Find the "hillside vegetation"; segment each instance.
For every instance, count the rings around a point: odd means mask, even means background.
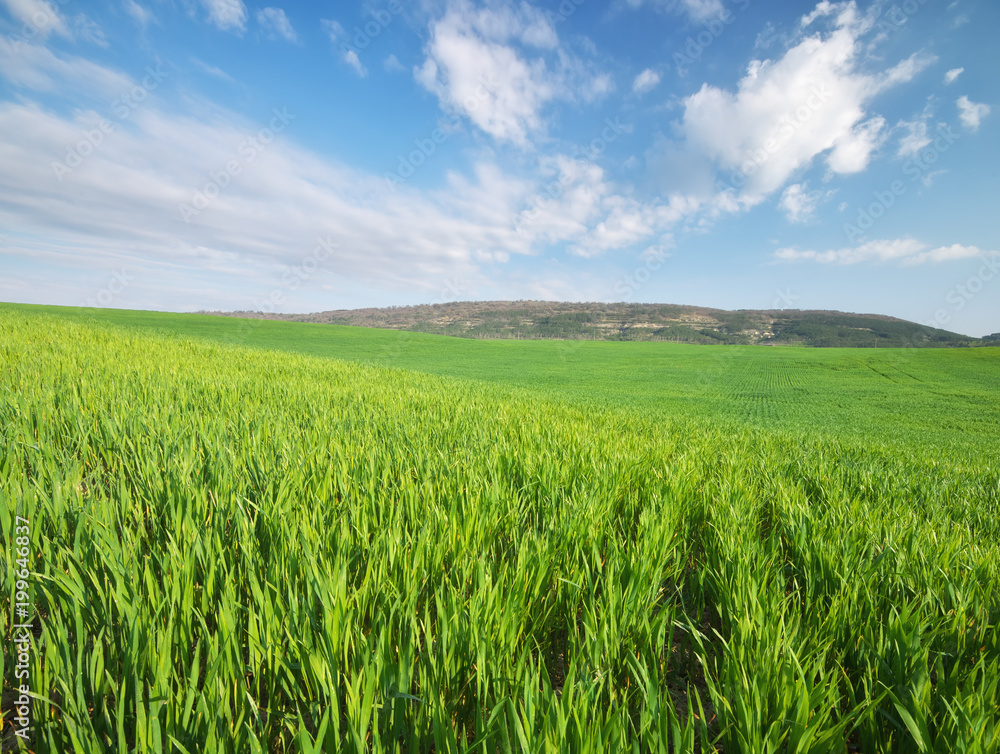
[[[614,389],[590,397],[558,380],[535,391],[501,379],[462,379],[225,343],[185,332],[219,319],[143,315],[159,329],[101,322],[86,313],[3,306],[0,310],[0,494],[4,508],[31,520],[27,595],[37,627],[31,666],[39,751],[576,751],[994,751],[1000,743],[1000,519],[1000,472],[996,464],[997,391],[983,380],[998,362],[996,348],[929,353],[950,359],[905,362],[914,382],[896,398],[896,381],[881,377],[851,385],[868,367],[829,350],[827,362],[754,361],[758,355],[798,354],[794,349],[750,349],[740,368],[719,372],[692,401],[632,403]],[[736,409],[784,391],[824,422],[822,391],[800,391],[817,376],[858,414],[874,416],[863,435],[833,428],[820,435],[777,415],[764,424]],[[315,326],[297,345],[323,343],[321,333],[352,333],[372,351],[406,336],[447,364],[470,341]],[[963,443],[894,435],[890,412],[951,424]],[[704,350],[666,344],[593,343],[571,353],[628,361],[627,349],[665,347],[676,357]],[[967,415],[949,416],[947,393],[978,403],[981,432]],[[12,563],[4,561],[2,619],[14,623]],[[299,324],[259,323],[285,341]],[[541,375],[546,367],[528,350],[519,363]],[[5,541],[14,542],[13,515],[0,520]],[[420,358],[404,347],[391,359]]]
[[[699,344],[750,344],[877,348],[896,347],[962,347],[981,344],[982,340],[886,316],[824,311],[776,310],[748,310],[730,311],[700,307],[659,304],[595,303],[570,303],[535,301],[495,302],[462,302],[377,309],[340,310],[309,314],[266,314],[259,312],[201,312],[212,314],[292,321],[396,329],[472,338],[620,340],[629,341],[660,341]]]

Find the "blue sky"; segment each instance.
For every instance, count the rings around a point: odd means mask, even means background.
[[[573,0],[542,2],[452,0],[253,4],[238,0],[0,0],[0,300],[182,311],[210,309],[296,312],[462,300],[527,299],[685,303],[726,308],[810,308],[885,313],[974,335],[1000,331],[1000,260],[995,186],[1000,157],[996,31],[1000,26],[1000,5],[986,0],[817,3],[743,0]]]

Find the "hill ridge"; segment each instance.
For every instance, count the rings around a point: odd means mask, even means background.
[[[393,329],[473,338],[660,341],[708,344],[794,345],[820,347],[965,347],[983,345],[989,341],[922,325],[889,315],[828,310],[774,309],[759,310],[751,309],[728,310],[702,306],[652,303],[558,302],[531,300],[465,301],[400,306],[329,310],[306,314],[293,314],[239,311],[200,311],[204,314]]]

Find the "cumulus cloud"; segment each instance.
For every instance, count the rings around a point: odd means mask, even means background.
[[[643,204],[632,199],[615,195],[604,202],[608,211],[605,217],[571,247],[570,252],[578,256],[593,257],[611,250],[630,246],[650,237],[656,232],[658,226],[662,224],[665,209]]]
[[[958,244],[933,248],[929,245],[913,239],[896,239],[894,240],[874,240],[858,246],[825,251],[799,250],[792,248],[781,248],[774,253],[774,258],[779,261],[789,262],[812,261],[824,264],[849,265],[868,262],[895,262],[904,266],[921,265],[927,263],[939,263],[971,258],[997,255],[997,251],[985,251],[977,247]]]
[[[963,125],[970,130],[975,131],[979,128],[981,121],[990,113],[990,108],[987,104],[973,103],[968,97],[963,95],[956,102],[959,112],[959,116]]]
[[[964,67],[959,67],[947,71],[944,78],[944,84],[949,85],[955,81],[964,71]]]
[[[297,42],[297,35],[288,18],[283,9],[272,7],[266,7],[257,11],[256,16],[258,23],[271,38],[278,36],[288,41],[293,43]]]
[[[656,71],[647,68],[638,75],[636,77],[633,83],[633,92],[641,95],[655,88],[660,83],[660,76]]]
[[[247,10],[242,0],[202,0],[208,14],[209,21],[221,30],[241,33],[246,30]]]
[[[611,88],[611,77],[593,71],[590,66],[561,47],[555,30],[541,11],[527,4],[496,4],[478,9],[466,0],[453,0],[442,17],[431,22],[430,38],[425,48],[426,60],[415,71],[416,80],[429,91],[435,94],[445,109],[461,113],[479,128],[499,141],[525,145],[532,133],[540,131],[543,125],[542,109],[555,99],[592,101],[606,94]]]
[[[870,61],[864,57],[863,35],[872,28],[871,18],[859,16],[854,3],[821,3],[801,20],[804,29],[825,18],[827,33],[817,32],[803,36],[778,59],[752,61],[734,91],[707,84],[683,100],[683,113],[679,129],[684,149],[699,153],[716,168],[718,189],[728,195],[713,200],[723,212],[755,205],[787,184],[797,172],[823,157],[831,173],[855,173],[864,170],[885,138],[886,123],[883,117],[865,111],[874,96],[914,77],[934,59],[916,54],[878,74],[864,71]]]

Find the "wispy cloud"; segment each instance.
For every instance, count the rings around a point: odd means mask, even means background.
[[[722,0],[626,0],[626,5],[631,8],[636,9],[644,6],[648,6],[661,11],[686,15],[696,22],[705,22],[720,17],[726,11]]]
[[[633,82],[633,92],[637,94],[644,94],[650,91],[658,85],[660,81],[660,76],[656,71],[647,68],[637,75]]]
[[[44,0],[2,0],[3,4],[11,15],[25,27],[31,30],[31,37],[37,37],[44,40],[51,32],[67,38],[71,36],[66,20],[51,2]]]
[[[360,77],[366,77],[368,72],[364,65],[362,64],[356,50],[347,50],[344,54],[344,59],[356,72]]]
[[[813,219],[817,209],[822,202],[830,198],[834,192],[830,191],[809,191],[806,183],[796,183],[787,187],[780,198],[779,207],[784,211],[789,223],[804,223]]]
[[[788,262],[811,261],[823,264],[848,265],[870,262],[895,262],[904,266],[921,265],[927,263],[940,263],[986,256],[994,257],[999,252],[983,250],[975,246],[955,244],[933,248],[929,245],[913,239],[897,239],[893,240],[874,240],[858,246],[825,251],[805,250],[798,250],[794,248],[781,248],[774,253],[774,258],[778,261]]]
[[[959,116],[962,123],[965,127],[972,131],[977,131],[982,121],[990,112],[990,107],[986,104],[972,102],[968,97],[963,95],[956,102],[959,112]]]
[[[395,73],[405,72],[406,68],[399,61],[395,54],[389,54],[383,61],[383,67],[386,72]]]
[[[127,14],[141,26],[144,27],[155,21],[155,17],[150,10],[134,0],[123,0],[123,7]]]
[[[332,43],[337,47],[340,58],[361,77],[367,76],[368,71],[361,61],[355,49],[347,44],[348,35],[345,29],[338,21],[331,19],[323,19],[320,24]]]
[[[951,84],[964,72],[964,68],[958,67],[947,71],[944,77],[944,82],[947,86]]]
[[[0,75],[16,87],[45,93],[70,92],[74,97],[85,98],[92,97],[107,101],[122,95],[130,84],[128,77],[121,73],[94,63],[82,57],[54,52],[45,45],[18,43],[0,35]]]
[[[280,8],[267,7],[257,10],[256,17],[258,23],[271,38],[280,37],[295,44],[298,40],[297,35],[284,10]]]
[[[932,141],[928,134],[927,122],[923,120],[909,121],[911,122],[902,121],[897,125],[905,132],[900,140],[897,152],[897,157],[911,157],[917,154]]]
[[[204,5],[210,22],[221,30],[241,33],[246,30],[247,10],[242,0],[203,0]]]
[[[231,83],[235,83],[235,79],[229,74],[218,67],[209,64],[196,57],[192,57],[191,61],[202,70],[206,73],[212,76]]]

